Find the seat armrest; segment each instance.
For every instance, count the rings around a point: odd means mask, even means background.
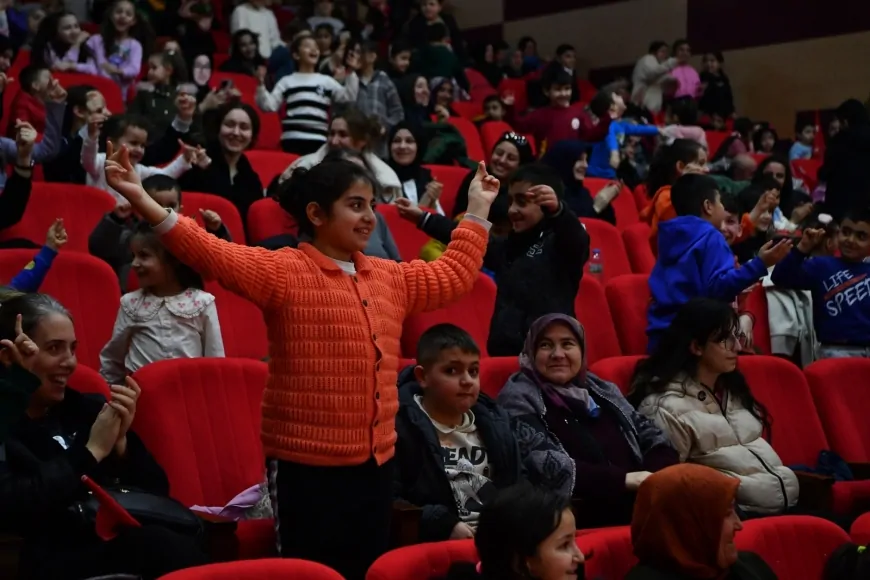
[[[800,493],[798,505],[803,509],[826,511],[832,510],[833,500],[833,486],[835,482],[833,477],[804,472],[794,471],[800,486]]]
[[[205,550],[214,563],[237,560],[239,551],[239,544],[235,533],[238,526],[237,522],[222,516],[198,511],[192,512],[202,521],[205,535]]]
[[[422,514],[422,509],[403,500],[397,500],[393,502],[391,514],[390,545],[393,548],[416,544],[419,540],[419,533],[420,521]]]
[[[870,463],[864,462],[858,462],[854,463],[846,463],[852,472],[853,476],[855,480],[866,480],[870,479]]]

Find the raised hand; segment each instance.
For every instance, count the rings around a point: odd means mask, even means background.
[[[107,155],[105,167],[105,174],[108,185],[119,193],[130,202],[134,208],[142,196],[147,196],[142,187],[141,180],[130,161],[128,149],[124,146],[115,151],[111,141],[107,141]]]
[[[206,230],[213,233],[217,231],[222,226],[222,220],[218,213],[212,210],[204,209],[200,209],[199,211],[204,223]]]
[[[537,185],[530,188],[526,193],[529,200],[550,213],[556,213],[560,206],[560,202],[555,192],[551,187],[544,185]]]
[[[68,240],[68,236],[64,226],[63,219],[57,218],[50,227],[47,234],[46,245],[55,251],[58,251],[62,246],[66,244]]]
[[[805,254],[809,254],[816,249],[823,240],[827,231],[821,228],[809,228],[804,230],[802,238],[798,244],[798,250]]]
[[[4,73],[0,73],[0,93],[2,93],[5,89],[7,85],[15,80],[13,78],[9,77]]]
[[[407,198],[398,198],[395,202],[400,217],[415,224],[419,223],[420,218],[423,214],[424,210]]]
[[[88,130],[88,135],[90,139],[94,140],[98,138],[103,124],[106,121],[107,117],[104,113],[99,111],[95,112],[89,112],[86,119]]]
[[[117,410],[108,404],[104,405],[91,427],[88,441],[86,447],[98,462],[101,461],[111,454],[118,441],[121,423],[121,419]]]
[[[495,177],[489,174],[484,163],[479,162],[475,175],[469,187],[468,194],[469,202],[468,211],[479,217],[488,217],[489,208],[496,198],[498,194],[500,186],[499,180]],[[486,215],[481,215],[471,209],[474,205],[480,211],[484,211]]]
[[[39,349],[33,341],[23,332],[22,325],[22,315],[18,314],[16,318],[15,329],[16,336],[14,341],[6,340],[0,341],[0,351],[3,355],[0,359],[6,367],[16,364],[29,371],[32,370]]]
[[[767,242],[759,251],[758,256],[762,261],[766,267],[770,268],[786,257],[793,247],[793,242],[788,239],[783,239],[775,243],[772,241]]]

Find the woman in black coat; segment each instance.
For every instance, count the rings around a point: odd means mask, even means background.
[[[130,427],[135,415],[138,388],[132,380],[124,386],[112,386],[112,399],[107,404],[101,397],[91,398],[67,388],[66,382],[75,369],[75,331],[68,311],[48,295],[6,292],[0,310],[0,340],[15,342],[20,351],[32,351],[19,366],[8,342],[0,352],[3,380],[15,388],[4,390],[0,402],[4,455],[0,464],[0,518],[5,532],[23,536],[24,544],[20,557],[20,577],[44,580],[90,578],[94,576],[125,573],[153,579],[175,570],[207,562],[192,538],[152,524],[122,529],[115,538],[105,541],[98,537],[93,526],[84,522],[76,504],[88,498],[88,489],[81,480],[85,475],[103,488],[131,488],[166,497],[170,488],[165,474]]]

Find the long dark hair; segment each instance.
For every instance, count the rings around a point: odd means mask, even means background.
[[[50,48],[58,58],[62,58],[73,45],[62,41],[58,37],[58,28],[62,18],[75,15],[70,12],[63,11],[47,15],[40,24],[34,37],[31,48],[31,63],[39,66],[48,67],[45,52]],[[92,58],[93,54],[90,48],[85,42],[79,45],[78,63],[83,63]]]
[[[563,512],[571,507],[570,498],[525,482],[504,489],[481,510],[476,534],[474,540],[480,562],[480,573],[475,575],[474,564],[461,564],[453,566],[447,576],[448,580],[456,580],[475,577],[481,580],[517,580],[531,577],[523,568],[526,559],[535,555],[541,542],[553,533],[561,523]],[[578,578],[584,579],[582,564],[578,569]]]
[[[114,0],[105,11],[99,33],[102,38],[104,54],[107,58],[113,54],[117,47],[117,33],[112,20],[112,14],[116,6],[122,2],[130,3],[133,7],[136,18],[136,22],[130,29],[128,34],[129,38],[136,39],[142,46],[143,63],[147,60],[147,56],[151,54],[155,38],[153,29],[145,16],[138,11],[136,3],[132,0]]]
[[[660,148],[651,161],[646,181],[648,197],[652,198],[658,190],[665,186],[672,185],[678,176],[676,166],[678,162],[687,164],[697,160],[702,146],[694,140],[682,139],[677,139],[671,144]]]
[[[664,392],[668,386],[682,375],[694,376],[700,359],[689,350],[693,344],[702,345],[727,339],[740,331],[738,317],[731,304],[704,298],[698,298],[690,301],[682,307],[662,337],[653,353],[646,359],[639,362],[632,379],[631,390],[627,398],[636,408],[647,396]],[[767,408],[754,398],[744,377],[737,369],[719,376],[715,387],[724,389],[729,395],[738,399],[743,407],[762,423],[765,433],[770,437],[771,419]]]
[[[790,162],[784,157],[778,154],[771,154],[760,163],[752,179],[752,184],[757,184],[766,178],[764,171],[771,163],[778,163],[784,167],[784,181],[780,191],[780,199],[779,206],[783,213],[786,219],[790,219],[792,210],[794,207],[794,201],[795,195],[793,177]]]
[[[751,141],[753,134],[754,125],[750,119],[745,117],[741,117],[734,120],[734,133],[724,140],[716,151],[711,153],[711,157],[710,162],[715,162],[726,156],[733,143],[737,140]]]

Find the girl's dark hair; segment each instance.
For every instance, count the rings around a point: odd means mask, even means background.
[[[667,105],[672,115],[678,119],[680,125],[689,126],[693,126],[698,124],[698,108],[695,100],[690,97],[682,97],[671,100]]]
[[[870,577],[870,553],[865,546],[861,546],[851,543],[847,543],[842,545],[833,552],[828,559],[823,572],[823,580],[864,580]]]
[[[663,41],[653,41],[649,46],[648,50],[648,54],[654,54],[660,50],[661,48],[668,47],[667,43]]]
[[[376,181],[368,170],[351,161],[345,160],[325,161],[310,168],[296,168],[288,180],[279,185],[278,200],[280,207],[291,215],[298,224],[299,232],[314,238],[314,227],[307,215],[307,208],[310,203],[316,203],[327,215],[331,214],[333,205],[354,183],[362,182],[370,186],[373,192],[377,191]]]
[[[150,55],[152,46],[156,37],[153,30],[148,21],[137,9],[136,3],[132,0],[114,0],[107,8],[103,16],[99,33],[103,41],[103,48],[106,58],[114,52],[117,44],[116,37],[117,33],[112,22],[112,15],[114,10],[117,5],[123,2],[127,2],[133,7],[136,19],[135,24],[130,29],[128,35],[129,37],[137,40],[142,46],[143,61],[146,55]]]
[[[754,125],[750,119],[745,117],[736,118],[733,125],[735,134],[733,134],[724,140],[714,154],[712,155],[711,162],[717,161],[726,156],[728,151],[733,143],[738,139],[746,140],[751,139],[753,133]]]
[[[378,143],[382,136],[382,128],[376,116],[368,116],[355,107],[349,107],[342,112],[333,115],[332,121],[339,119],[343,119],[347,124],[349,133],[353,140],[366,143],[368,148],[370,148]]]
[[[774,128],[770,126],[765,126],[756,131],[753,135],[753,143],[755,151],[757,152],[761,151],[761,142],[764,136],[769,133],[773,136],[774,140],[774,150],[779,140],[778,134]]]
[[[140,240],[144,246],[155,251],[158,255],[162,256],[163,260],[173,271],[180,285],[185,289],[190,288],[204,289],[204,285],[202,277],[191,267],[183,263],[170,252],[162,243],[152,227],[147,223],[143,221],[136,226],[131,240],[136,239]]]
[[[794,187],[792,171],[790,162],[784,157],[778,154],[772,154],[760,162],[752,179],[753,184],[762,182],[767,176],[764,172],[767,167],[773,163],[778,163],[784,167],[784,182],[780,189],[780,199],[779,206],[786,218],[789,218],[794,207]]]
[[[710,55],[714,57],[714,59],[720,63],[720,65],[724,64],[725,60],[722,52],[720,51],[709,51],[704,54],[706,55]]]
[[[71,48],[71,44],[61,41],[58,37],[58,29],[61,19],[67,16],[76,16],[70,12],[64,11],[46,15],[40,24],[34,37],[31,48],[31,63],[39,66],[48,67],[45,53],[49,48],[60,58]],[[94,57],[90,47],[83,43],[79,46],[79,56],[77,62],[82,63]]]
[[[524,565],[525,559],[535,555],[541,542],[554,532],[560,525],[564,510],[571,508],[570,498],[547,489],[524,482],[502,490],[481,509],[475,543],[481,565],[481,580],[504,580],[525,577],[529,574],[517,568]]]
[[[61,314],[72,320],[72,316],[63,305],[50,295],[35,293],[23,294],[15,292],[3,292],[0,296],[0,340],[15,340],[16,336],[15,327],[18,314],[22,315],[22,331],[32,337],[36,327],[43,318],[52,314]]]
[[[351,70],[348,65],[347,60],[350,53],[355,50],[358,54],[360,59],[362,58],[363,52],[363,45],[361,40],[357,37],[353,37],[346,43],[344,54],[342,60],[342,64],[347,70]]]
[[[672,185],[678,176],[676,166],[678,162],[687,164],[697,160],[702,146],[694,140],[682,139],[677,139],[670,145],[662,146],[654,156],[650,164],[646,182],[648,195],[651,199],[659,189],[665,186]]]
[[[689,350],[693,344],[700,346],[713,342],[725,340],[739,332],[739,323],[737,314],[731,304],[705,298],[696,298],[685,304],[678,312],[650,356],[637,364],[627,399],[636,407],[649,395],[665,392],[668,386],[682,375],[694,377],[700,359]],[[739,400],[742,406],[761,422],[765,432],[770,436],[771,418],[765,406],[754,398],[743,375],[736,369],[728,373],[721,374],[716,385],[705,385],[711,389],[720,387]]]
[[[189,77],[187,67],[184,59],[180,52],[173,50],[156,52],[153,56],[158,56],[163,66],[172,68],[172,73],[170,79],[170,85],[175,86],[188,82]]]
[[[236,60],[241,60],[242,58],[241,52],[239,48],[242,38],[246,36],[251,36],[255,45],[259,42],[259,35],[256,33],[248,29],[239,29],[231,36],[230,57]],[[259,52],[255,53],[258,57]]]

